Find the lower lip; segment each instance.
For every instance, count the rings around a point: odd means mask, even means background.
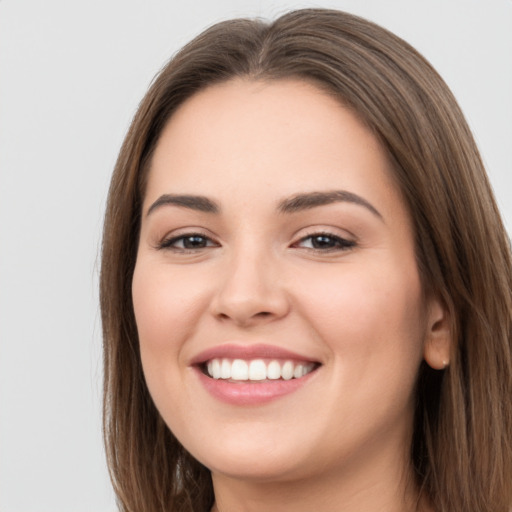
[[[316,373],[316,370],[298,379],[268,381],[260,382],[232,382],[220,379],[214,379],[206,375],[198,368],[196,368],[199,379],[208,392],[217,399],[223,402],[234,405],[260,405],[290,394],[296,391],[309,381],[312,376]]]

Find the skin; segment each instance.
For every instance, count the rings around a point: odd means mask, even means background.
[[[165,422],[185,447],[212,471],[217,511],[397,511],[411,510],[417,498],[409,462],[415,379],[422,359],[441,367],[448,354],[445,312],[437,300],[424,297],[415,258],[411,219],[393,179],[391,166],[381,145],[360,120],[339,102],[309,84],[298,81],[257,82],[239,79],[205,89],[184,103],[166,125],[153,156],[143,208],[140,239],[132,289],[143,366],[149,390]],[[201,351],[227,343],[252,344],[263,343],[292,350],[322,364],[306,383],[293,393],[263,405],[241,406],[221,402],[207,393],[190,361]],[[354,193],[373,207],[342,200],[285,214],[277,208],[280,202],[300,194],[335,190]],[[216,214],[177,204],[154,204],[165,194],[201,195],[214,200],[221,210]],[[182,235],[200,233],[195,248],[184,250]],[[320,247],[313,235],[320,233],[328,237]]]

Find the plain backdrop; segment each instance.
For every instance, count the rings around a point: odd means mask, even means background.
[[[409,41],[434,64],[456,95],[475,134],[508,227],[512,227],[512,0],[345,0],[317,2],[226,0],[177,1],[173,0],[0,0],[0,512],[114,512],[115,504],[104,462],[101,434],[101,341],[97,289],[98,259],[104,204],[111,171],[134,110],[155,74],[179,47],[215,21],[241,16],[273,18],[289,9],[314,6],[339,8],[369,18]]]

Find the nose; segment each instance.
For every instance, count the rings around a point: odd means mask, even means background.
[[[289,313],[289,300],[276,259],[259,251],[239,251],[226,260],[222,273],[218,277],[218,287],[211,304],[212,312],[216,318],[222,321],[230,321],[238,326],[247,327],[268,323],[284,317]]]

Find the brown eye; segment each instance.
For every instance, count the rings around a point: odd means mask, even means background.
[[[345,250],[355,246],[355,242],[348,240],[332,234],[322,233],[318,233],[302,238],[297,245],[299,247],[320,251]]]
[[[182,237],[182,243],[183,247],[187,249],[192,249],[203,248],[207,246],[208,242],[207,238],[199,235],[190,235],[192,236]]]
[[[219,245],[208,237],[197,233],[191,233],[173,237],[163,241],[160,246],[160,248],[165,249],[188,251],[198,250],[210,247],[215,247]]]

